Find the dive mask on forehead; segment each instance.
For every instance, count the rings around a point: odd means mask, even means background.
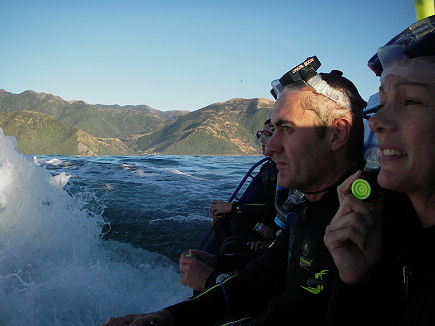
[[[332,87],[316,72],[321,64],[317,57],[313,56],[308,58],[303,62],[290,70],[279,79],[271,81],[272,88],[270,92],[275,99],[278,99],[279,97],[284,91],[287,85],[304,83],[310,86],[319,94],[321,94],[342,105],[346,106],[350,104],[348,96]]]
[[[434,56],[435,54],[435,15],[433,15],[417,22],[413,24],[397,35],[388,42],[382,47],[378,49],[377,53],[368,61],[369,68],[374,71],[377,76],[381,76],[384,70],[401,60],[405,57],[410,59],[412,58]]]
[[[306,59],[305,61],[293,68],[283,75],[280,79],[274,80],[271,83],[272,88],[270,92],[275,99],[277,99],[287,85],[295,83],[302,81],[306,81],[315,75],[317,75],[317,70],[321,64],[317,57],[313,56]]]

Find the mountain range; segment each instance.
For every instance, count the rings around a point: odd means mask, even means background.
[[[156,154],[189,155],[255,155],[260,154],[259,144],[254,140],[256,131],[262,128],[263,122],[270,117],[274,102],[264,98],[244,99],[238,98],[219,103],[215,103],[191,112],[182,110],[160,111],[146,105],[91,105],[81,101],[66,101],[55,95],[31,91],[15,94],[0,89],[0,125],[5,135],[14,136],[17,140],[17,148],[20,152],[33,154],[90,156],[101,155],[133,155]]]

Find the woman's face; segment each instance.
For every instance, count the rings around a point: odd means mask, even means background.
[[[378,181],[381,187],[410,194],[421,192],[427,192],[432,193],[435,188],[435,78],[433,83],[416,83],[391,73],[382,79],[380,90],[380,99],[381,109],[369,121],[369,126],[376,134],[382,154],[382,161]]]

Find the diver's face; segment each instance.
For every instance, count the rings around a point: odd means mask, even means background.
[[[262,150],[263,155],[268,155],[268,154],[265,149],[267,144],[269,140],[273,135],[274,129],[272,124],[264,124],[262,133],[260,139]]]
[[[381,109],[369,121],[369,126],[376,134],[382,154],[381,170],[378,177],[378,181],[381,187],[410,194],[423,191],[428,191],[432,193],[435,187],[435,83],[415,83],[396,75],[391,74],[383,78],[380,89],[380,99]]]
[[[279,171],[278,178],[278,184],[289,189],[297,189],[309,191],[317,186],[317,183],[322,182],[322,171],[328,170],[331,151],[325,138],[321,138],[316,135],[316,129],[320,123],[320,119],[314,111],[306,110],[302,107],[302,102],[307,96],[311,96],[310,91],[298,90],[294,90],[279,97],[274,106],[271,119],[275,129],[274,134],[267,144],[266,151],[272,155],[272,159],[276,164]]]

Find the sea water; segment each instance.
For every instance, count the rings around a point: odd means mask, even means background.
[[[100,325],[110,316],[153,311],[187,298],[192,294],[191,290],[181,285],[177,262],[180,253],[189,248],[196,248],[209,228],[211,220],[207,215],[210,199],[227,200],[247,169],[261,157],[170,156],[104,157],[82,157],[22,155],[16,151],[14,138],[5,136],[0,128],[0,326],[39,325]]]

